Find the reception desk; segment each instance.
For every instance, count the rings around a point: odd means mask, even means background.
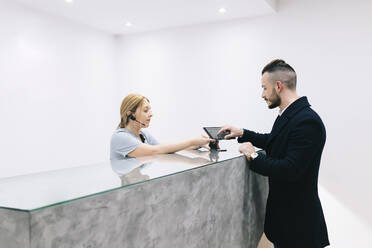
[[[268,187],[266,178],[250,171],[246,159],[237,150],[238,145],[231,141],[221,143],[221,148],[226,148],[228,152],[217,152],[186,150],[176,153],[116,161],[56,171],[4,179],[0,179],[0,247],[13,248],[135,248],[147,247],[172,248],[241,247],[256,248],[263,231],[264,216]]]

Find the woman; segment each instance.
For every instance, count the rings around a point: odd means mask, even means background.
[[[163,144],[159,144],[155,138],[147,132],[143,131],[142,128],[147,128],[149,126],[152,115],[151,107],[149,101],[146,97],[136,94],[130,94],[123,99],[120,110],[121,121],[117,129],[112,136],[110,151],[110,160],[122,159],[126,157],[138,157],[169,153],[179,151],[188,148],[203,146],[215,140],[202,136],[196,138],[173,143]]]

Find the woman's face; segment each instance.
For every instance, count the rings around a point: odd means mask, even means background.
[[[142,106],[143,107],[137,108],[135,115],[136,119],[142,123],[146,125],[142,126],[142,128],[148,128],[152,117],[152,114],[151,107],[148,101],[145,99]]]

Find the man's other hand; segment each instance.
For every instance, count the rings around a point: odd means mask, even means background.
[[[239,148],[239,152],[245,155],[248,161],[252,161],[251,154],[255,152],[255,149],[253,145],[249,142],[246,142],[242,144]]]

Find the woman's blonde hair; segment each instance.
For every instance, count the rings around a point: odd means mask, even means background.
[[[137,109],[137,108],[142,106],[145,100],[149,101],[147,98],[141,95],[137,94],[128,94],[123,100],[120,109],[120,114],[121,120],[118,126],[118,128],[125,128],[129,121],[128,114],[127,116],[128,111],[135,113]]]

